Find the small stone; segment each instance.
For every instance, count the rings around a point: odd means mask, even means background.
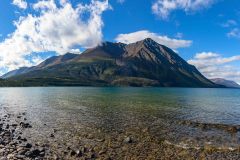
[[[90,158],[96,158],[96,156],[93,152],[93,154],[91,154]]]
[[[12,124],[13,127],[16,127],[18,125],[16,124]]]
[[[149,131],[149,128],[145,128],[141,131],[145,133]]]
[[[96,139],[97,142],[102,142],[106,139]]]
[[[132,141],[131,137],[128,137],[124,139],[124,142],[127,143],[132,143]]]
[[[45,150],[45,148],[41,147],[40,147],[37,149],[41,152],[44,152]]]
[[[34,149],[34,150],[29,151],[25,153],[25,155],[32,158],[36,157],[40,155],[40,151],[38,149]]]
[[[105,154],[106,152],[106,150],[101,150],[100,152],[99,150],[99,155]]]
[[[27,143],[25,147],[27,148],[31,148],[33,146],[29,143]]]
[[[76,151],[77,156],[82,156],[82,152],[79,150]]]
[[[234,127],[230,127],[229,126],[228,131],[232,133],[237,133],[238,131],[237,127],[233,126]]]
[[[40,152],[39,155],[40,157],[44,157],[45,156],[45,152]]]
[[[23,155],[16,155],[16,158],[19,159],[25,159],[27,158]]]
[[[72,157],[73,156],[77,154],[76,153],[73,149],[70,153]]]
[[[87,148],[83,147],[82,146],[80,150],[83,154],[84,153],[87,151]]]

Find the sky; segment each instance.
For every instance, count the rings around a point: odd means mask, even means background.
[[[23,66],[31,66],[36,65],[51,56],[64,54],[68,52],[81,54],[85,49],[93,47],[100,44],[105,41],[128,43],[132,43],[147,38],[151,38],[159,43],[167,46],[175,51],[189,63],[194,65],[208,78],[223,78],[236,81],[240,84],[240,5],[239,0],[2,0],[0,3],[0,75]]]

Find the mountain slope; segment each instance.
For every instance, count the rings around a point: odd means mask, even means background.
[[[225,86],[229,88],[240,88],[240,85],[233,81],[228,80],[220,78],[214,78],[216,79],[211,79],[211,81],[217,84]]]
[[[76,85],[107,86],[152,86],[175,87],[218,87],[218,86],[203,76],[194,66],[190,65],[177,54],[173,51],[165,46],[159,44],[148,38],[148,39],[127,45],[127,44],[106,42],[101,45],[91,49],[89,49],[79,55],[73,55],[65,61],[62,60],[65,55],[50,58],[43,62],[26,73],[10,77],[10,79],[17,80],[27,85]]]
[[[11,71],[1,76],[0,78],[5,79],[16,76],[27,73],[31,71],[34,71],[46,68],[52,66],[62,63],[64,63],[78,56],[77,54],[67,53],[64,55],[58,56],[54,56],[50,58],[49,58],[38,65],[37,66],[29,67],[22,67],[18,69]]]
[[[27,68],[29,67],[21,67],[21,68],[11,71],[1,76],[0,78],[5,79],[15,76],[23,74],[28,72],[33,68],[31,67]]]

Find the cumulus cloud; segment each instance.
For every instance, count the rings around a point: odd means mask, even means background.
[[[24,0],[13,0],[13,4],[17,6],[22,9],[26,9],[28,5],[26,1]]]
[[[158,33],[153,33],[149,31],[145,30],[141,30],[143,31],[132,32],[134,33],[122,34],[120,34],[114,39],[118,42],[126,43],[127,44],[136,42],[142,40],[146,38],[151,38],[160,44],[168,46],[170,48],[175,49],[187,47],[191,46],[192,42],[193,41],[187,40],[172,39],[167,36],[163,36],[156,34]]]
[[[175,10],[183,10],[186,12],[193,12],[201,9],[210,7],[216,0],[157,0],[153,3],[152,8],[153,13],[157,15],[163,19],[167,19],[170,13]]]
[[[102,34],[102,29],[104,24],[101,16],[104,11],[110,8],[108,0],[102,1],[93,1],[89,4],[78,4],[75,8],[68,0],[60,0],[60,6],[56,4],[54,0],[42,0],[32,5],[35,13],[30,13],[26,16],[20,18],[14,22],[16,30],[0,43],[0,70],[4,70],[6,71],[18,68],[24,66],[30,66],[35,64],[39,61],[32,61],[25,58],[33,53],[40,53],[50,51],[54,51],[60,54],[73,51],[77,52],[79,47],[86,48],[92,47],[101,43],[103,35]]]
[[[240,83],[240,70],[239,66],[234,65],[233,63],[239,61],[240,61],[240,55],[236,56],[228,57],[223,57],[219,54],[211,52],[203,52],[201,53],[197,53],[194,58],[188,61],[188,63],[189,63],[196,66],[206,77],[211,78],[222,78],[236,81],[236,82]]]

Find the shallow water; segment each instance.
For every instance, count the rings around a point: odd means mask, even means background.
[[[240,144],[240,132],[230,133],[221,127],[215,127],[214,124],[229,126],[236,126],[240,125],[240,90],[234,89],[219,89],[175,88],[105,88],[83,87],[51,87],[47,88],[41,87],[37,88],[0,88],[0,107],[8,112],[15,113],[26,112],[26,117],[33,125],[33,129],[27,131],[26,135],[34,141],[49,141],[48,135],[55,129],[57,130],[56,137],[59,141],[74,143],[74,137],[96,132],[100,130],[103,136],[114,136],[113,133],[122,133],[141,134],[137,131],[148,128],[150,136],[160,140],[164,140],[168,143],[184,147],[200,147],[206,144],[211,144],[218,147],[238,147]],[[207,124],[207,129],[194,125],[195,122],[199,124]],[[188,125],[181,122],[192,122]]]

